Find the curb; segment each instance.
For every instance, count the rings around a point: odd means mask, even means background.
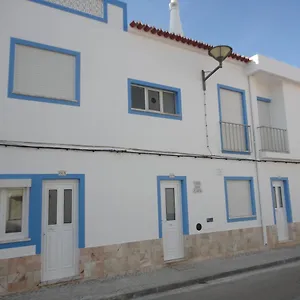
[[[253,266],[237,269],[216,274],[197,278],[190,279],[185,281],[171,283],[169,284],[135,291],[122,294],[116,294],[99,298],[97,300],[127,300],[139,297],[147,296],[148,295],[161,293],[173,290],[190,286],[198,284],[204,284],[210,281],[232,276],[257,270],[265,269],[290,263],[300,261],[300,256],[296,256],[298,257],[294,257],[281,260]]]

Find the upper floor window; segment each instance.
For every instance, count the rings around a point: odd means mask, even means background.
[[[261,146],[260,151],[265,151],[287,153],[289,152],[287,132],[287,129],[282,126],[284,122],[284,111],[272,103],[272,99],[261,97],[257,97],[258,112],[259,118],[259,131],[261,139]],[[277,118],[275,117],[277,114]]]
[[[13,98],[71,105],[79,105],[80,99],[80,53],[50,46],[13,38],[11,40],[10,61],[8,96]]]
[[[0,241],[11,241],[23,239],[28,237],[28,215],[29,193],[29,188],[31,184],[31,180],[0,180]]]
[[[248,125],[247,116],[246,104],[245,91],[227,86],[222,85],[218,85],[219,114],[220,122],[221,139],[222,153],[227,153],[250,154],[250,126]]]
[[[144,114],[146,115],[160,117],[176,119],[182,119],[181,106],[181,93],[180,89],[160,85],[156,84],[129,79],[128,81],[129,97],[129,113],[138,114]]]

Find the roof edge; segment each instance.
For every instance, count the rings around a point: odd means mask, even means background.
[[[209,51],[214,46],[209,44],[199,41],[195,40],[179,35],[172,33],[169,32],[162,29],[159,29],[153,26],[148,25],[141,22],[135,21],[130,22],[130,27],[148,33],[161,37],[185,44],[192,47],[196,47],[205,50]],[[229,57],[238,61],[239,61],[243,62],[247,64],[252,61],[250,58],[233,52]]]

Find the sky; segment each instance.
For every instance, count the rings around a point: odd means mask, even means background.
[[[181,19],[185,36],[191,38],[214,45],[221,44],[226,44],[231,46],[235,52],[247,56],[251,56],[257,54],[261,54],[292,65],[300,68],[300,0],[179,0]],[[169,26],[169,11],[168,4],[171,0],[121,0],[128,3],[128,21],[140,21],[156,27],[168,30]]]

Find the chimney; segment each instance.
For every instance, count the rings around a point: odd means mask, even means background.
[[[182,24],[181,23],[180,17],[178,0],[170,0],[169,8],[170,10],[170,26],[169,30],[172,34],[173,33],[183,36]]]

